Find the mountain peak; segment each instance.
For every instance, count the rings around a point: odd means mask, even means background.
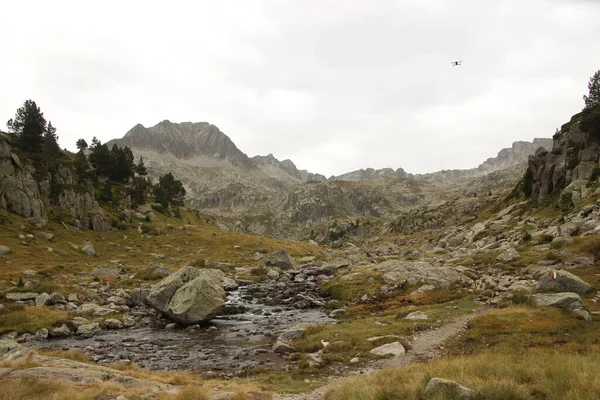
[[[142,124],[137,124],[125,134],[124,138],[111,141],[120,146],[127,146],[134,149],[155,151],[162,154],[167,153],[181,159],[191,159],[199,157],[206,157],[218,160],[226,160],[235,165],[244,166],[251,169],[256,168],[245,154],[238,149],[228,136],[223,133],[215,126],[206,122],[192,122],[174,123],[166,119],[151,128],[145,128]]]

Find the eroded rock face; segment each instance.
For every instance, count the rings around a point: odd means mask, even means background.
[[[147,298],[147,302],[170,319],[181,324],[192,324],[208,320],[214,317],[224,307],[225,295],[222,285],[224,274],[219,270],[201,270],[191,267],[185,267],[164,279],[152,288]]]

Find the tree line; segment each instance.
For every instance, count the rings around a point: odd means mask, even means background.
[[[164,208],[183,205],[186,193],[182,183],[170,173],[160,176],[157,183],[153,185],[141,156],[136,165],[133,153],[129,147],[119,147],[115,144],[110,148],[95,137],[89,146],[84,138],[77,139],[76,146],[78,150],[72,161],[77,182],[82,184],[89,180],[96,183],[105,181],[99,193],[99,200],[109,202],[114,201],[113,184],[128,184],[133,207],[144,204],[148,193]],[[14,119],[10,119],[7,124],[12,143],[23,155],[32,160],[38,180],[44,180],[58,171],[59,166],[69,161],[67,153],[60,150],[55,127],[46,119],[34,100],[26,100],[16,113]]]

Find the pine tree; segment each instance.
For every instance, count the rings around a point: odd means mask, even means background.
[[[143,157],[140,157],[140,159],[138,163],[135,167],[135,173],[141,177],[143,177],[147,175],[148,173],[143,160]]]
[[[33,100],[26,100],[23,105],[17,110],[14,121],[12,118],[6,123],[10,132],[15,135],[17,139],[16,143],[17,147],[24,151],[34,153],[40,153],[43,149],[43,135],[47,130],[46,125],[46,121],[40,109]]]
[[[588,132],[594,137],[600,140],[600,69],[591,77],[588,84],[589,94],[584,96],[585,106],[582,113],[581,128],[584,132]]]
[[[85,151],[88,147],[88,145],[86,141],[82,138],[81,138],[77,140],[76,145],[77,149],[81,151]]]
[[[175,179],[171,172],[160,177],[158,183],[153,186],[153,193],[156,201],[160,203],[164,208],[168,208],[169,204],[176,206],[180,206],[183,205],[186,193],[185,189],[181,181]]]

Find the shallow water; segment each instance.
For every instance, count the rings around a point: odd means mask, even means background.
[[[166,370],[220,371],[226,375],[231,374],[236,370],[259,367],[264,368],[281,368],[284,364],[284,360],[270,349],[281,330],[304,322],[321,324],[336,322],[318,309],[294,309],[264,305],[246,295],[246,288],[242,287],[228,295],[227,304],[246,307],[245,313],[217,317],[205,326],[194,328],[179,328],[172,330],[143,327],[108,331],[104,330],[91,338],[72,337],[32,343],[36,348],[53,349],[79,349],[89,355],[92,361],[102,364],[109,364],[125,360],[135,362],[144,368]]]

